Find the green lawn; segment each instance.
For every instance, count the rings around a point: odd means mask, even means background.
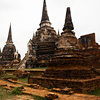
[[[22,82],[23,83],[28,83],[28,77],[25,78],[21,79],[23,78],[18,78],[17,80]]]
[[[14,100],[15,97],[16,99],[16,95],[23,95],[21,91],[18,90],[18,88],[13,89],[9,91],[2,87],[0,87],[0,100],[6,100],[10,99]],[[33,96],[34,100],[47,100],[44,98],[39,96],[33,95],[32,98]],[[29,100],[28,98],[27,100]]]
[[[39,96],[33,95],[34,100],[47,100],[44,98]]]
[[[100,88],[97,89],[92,91],[87,94],[92,95],[100,96]]]
[[[10,90],[6,90],[4,87],[0,87],[0,100],[5,100],[15,98],[15,95],[17,95],[17,93],[21,93],[17,90],[17,88]],[[7,73],[2,77],[0,78],[2,79],[6,78],[11,77],[15,78],[16,76],[12,74],[14,73]],[[24,78],[17,78],[17,80],[22,82],[23,83],[28,83],[28,77]],[[32,96],[34,99],[35,100],[47,100],[45,98],[38,96],[34,96],[36,95]]]
[[[13,73],[7,73],[2,77],[0,78],[2,79],[10,77],[15,78],[16,78],[15,74],[14,76]],[[23,83],[28,83],[28,77],[24,78],[17,78],[17,80],[22,82]]]
[[[47,69],[47,67],[38,67],[36,68],[30,68],[33,69]],[[26,69],[28,69],[27,67]]]
[[[7,99],[14,100],[16,97],[16,95],[23,95],[21,91],[17,90],[19,89],[17,88],[11,90],[7,90],[3,87],[0,87],[0,100],[9,100]],[[35,96],[31,96],[36,100],[46,100],[42,98],[43,97]],[[27,100],[29,100],[28,98]],[[17,96],[17,98],[18,98],[18,97]],[[21,100],[21,99],[20,98],[20,100]]]
[[[15,78],[16,76],[12,74],[14,73],[6,73],[5,75],[0,78],[4,78],[11,77]]]
[[[15,96],[10,93],[12,92],[5,89],[2,87],[0,87],[0,100],[4,100],[13,98]]]

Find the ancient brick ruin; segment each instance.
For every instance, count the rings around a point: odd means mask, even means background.
[[[33,35],[32,39],[29,40],[28,45],[28,50],[25,56],[20,63],[20,55],[16,49],[15,45],[13,43],[12,39],[11,24],[10,26],[7,41],[5,46],[4,47],[2,53],[0,50],[0,76],[4,76],[6,71],[10,72],[11,74],[13,71],[13,75],[16,75],[17,79],[12,77],[3,78],[8,81],[6,81],[0,80],[0,86],[4,86],[5,88],[9,90],[13,87],[21,87],[21,91],[25,94],[45,96],[45,94],[47,99],[55,99],[61,96],[67,99],[68,98],[69,100],[74,98],[75,99],[79,98],[79,100],[82,98],[85,100],[85,99],[94,100],[100,99],[100,97],[90,96],[82,94],[76,94],[79,93],[87,93],[95,89],[100,88],[100,45],[96,42],[95,37],[95,33],[93,33],[81,36],[78,40],[76,36],[75,37],[74,26],[72,20],[71,14],[70,7],[67,8],[64,26],[61,35],[57,34],[53,27],[51,27],[51,23],[49,19],[48,13],[47,11],[46,0],[44,0],[43,5],[43,9],[42,16],[40,24],[40,26],[37,30],[35,35]],[[18,83],[17,78],[24,78],[25,78],[28,77],[28,83],[30,84],[19,82]],[[34,70],[30,69],[36,67],[47,67],[47,69],[45,70]],[[13,68],[11,67],[22,69],[22,70],[12,69],[8,70],[2,70],[3,67],[8,68]],[[28,69],[23,70],[23,68],[30,68]],[[16,84],[11,84],[11,83],[15,83]],[[58,92],[55,94],[53,93]],[[73,96],[72,98],[70,97]]]
[[[96,43],[95,38],[95,33],[91,33],[93,34],[90,34],[82,36],[78,39],[79,47],[82,49],[97,48],[100,46]]]
[[[19,54],[17,50],[16,52],[16,48],[14,44],[13,45],[12,37],[11,24],[10,26],[8,36],[6,44],[3,49],[1,53],[0,54],[0,61],[2,62],[0,62],[3,67],[8,68],[15,67],[16,69],[16,67],[20,62],[20,54]]]
[[[92,33],[87,35],[81,36],[78,40],[75,35],[75,34],[74,30],[73,32],[74,27],[71,16],[70,9],[69,7],[66,13],[65,23],[63,29],[63,31],[60,36],[58,31],[58,35],[52,26],[51,28],[51,23],[49,19],[49,17],[47,11],[46,1],[44,0],[43,7],[42,16],[40,24],[40,28],[38,28],[36,32],[33,36],[33,38],[29,40],[28,45],[28,50],[25,56],[19,65],[18,68],[27,68],[42,67],[46,67],[50,60],[51,59],[56,55],[60,53],[63,53],[63,57],[66,53],[67,52],[74,53],[78,53],[77,54],[75,57],[77,56],[77,59],[80,59],[80,62],[82,63],[81,65],[85,64],[81,62],[82,59],[86,60],[85,62],[88,63],[88,60],[94,61],[91,63],[95,64],[96,62],[95,68],[97,65],[97,68],[99,63],[100,62],[96,63],[99,58],[99,49],[100,47],[97,42],[96,44],[95,37],[95,33]],[[93,55],[92,59],[90,56],[89,59],[83,59],[86,57]],[[80,57],[82,58],[81,60],[80,58]],[[70,57],[69,53],[68,54],[69,55]],[[71,56],[73,56],[72,54]],[[79,60],[78,61],[79,63]]]
[[[46,67],[46,65],[50,59],[50,58],[54,56],[55,49],[56,47],[56,43],[58,40],[59,36],[51,25],[51,22],[50,22],[47,10],[46,1],[44,0],[43,4],[43,8],[41,21],[39,25],[41,26],[37,29],[37,30],[35,34],[34,36],[33,34],[33,38],[29,40],[28,46],[28,50],[26,55],[23,59],[19,67],[20,68],[27,68],[42,67]]]
[[[83,36],[82,36],[78,39],[76,38],[75,33],[73,30],[74,28],[71,16],[70,8],[68,6],[66,14],[65,23],[63,29],[63,31],[59,37],[56,43],[55,52],[54,50],[54,55],[48,59],[50,61],[46,62],[47,66],[47,68],[45,72],[43,73],[42,77],[30,77],[28,81],[30,82],[28,83],[36,83],[45,87],[50,87],[63,88],[67,87],[71,88],[76,92],[82,93],[86,93],[90,91],[100,87],[100,77],[97,73],[97,72],[91,69],[95,69],[99,68],[100,64],[100,47],[95,41],[95,33]],[[41,50],[40,52],[44,50],[42,49],[38,49]],[[40,46],[43,48],[46,46]],[[44,55],[45,52],[41,54]],[[42,60],[42,57],[41,58]]]

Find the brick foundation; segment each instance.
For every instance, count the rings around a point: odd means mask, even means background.
[[[88,79],[95,78],[95,76],[96,76],[94,72],[88,69],[89,70],[85,69],[64,69],[60,70],[62,69],[58,69],[54,68],[56,69],[46,69],[46,71],[44,72],[42,76],[44,77],[51,78],[55,78],[68,79]]]
[[[32,77],[28,78],[28,83],[31,84],[38,84],[44,87],[51,88],[55,88],[53,87],[58,88],[65,88],[66,87],[73,88],[71,89],[77,93],[86,93],[90,92],[90,91],[95,89],[100,88],[100,77],[98,77],[90,79],[79,80],[77,79],[78,80],[74,79],[62,79],[56,78],[58,79],[52,78],[38,77]]]

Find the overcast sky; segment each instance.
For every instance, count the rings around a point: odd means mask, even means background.
[[[39,27],[39,26],[41,19],[42,14],[43,0],[0,0],[0,46],[2,50],[4,46],[7,39],[10,23],[11,21],[12,29],[12,33],[13,41],[15,45],[17,50],[18,50],[22,57],[22,59],[27,51],[27,45],[28,41],[32,38],[33,35]],[[83,35],[96,32],[96,41],[100,44],[100,4],[100,0],[46,0],[47,4],[47,8],[50,21],[52,23],[52,27],[57,31],[58,31],[58,28],[61,33],[64,23],[65,19],[66,9],[68,7],[72,8],[71,9],[72,20],[74,25],[74,30],[76,34],[77,38],[78,38],[82,35]]]

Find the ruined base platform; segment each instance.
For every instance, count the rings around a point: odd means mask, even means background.
[[[67,69],[62,69],[54,68],[56,69],[52,68],[50,69],[46,69],[44,73],[43,72],[42,77],[52,78],[56,78],[57,80],[57,78],[64,79],[91,79],[96,77],[95,72],[89,69],[84,68],[86,69],[78,69],[80,68],[76,69],[75,68]]]
[[[40,77],[32,77],[28,78],[28,83],[31,84],[38,84],[44,87],[51,88],[55,88],[53,87],[58,88],[66,88],[64,87],[72,88],[73,91],[77,93],[86,93],[90,92],[90,91],[95,89],[100,88],[100,76],[90,79],[83,79],[85,80],[81,79],[83,80],[75,79],[61,79],[57,78],[56,80],[56,78],[52,78]]]

